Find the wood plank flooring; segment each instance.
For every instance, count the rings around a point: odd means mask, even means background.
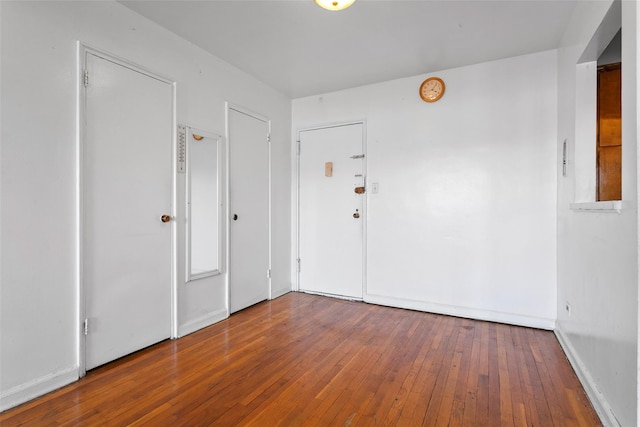
[[[299,293],[291,293],[277,299],[248,308],[219,323],[178,340],[164,342],[94,370],[78,382],[0,414],[0,424],[4,427],[20,425],[203,426],[600,426],[600,422],[552,332],[364,304]]]

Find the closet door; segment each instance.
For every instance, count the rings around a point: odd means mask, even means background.
[[[88,83],[86,87],[85,122],[82,165],[82,277],[86,314],[85,367],[90,369],[170,337],[171,329],[171,254],[172,234],[171,227],[173,90],[171,84],[101,57],[88,53],[86,57]]]
[[[270,215],[269,125],[268,119],[257,117],[240,109],[228,108],[229,167],[230,179],[229,203],[230,209],[229,298],[230,314],[269,298],[270,284],[269,274],[270,262],[270,237],[269,233]]]

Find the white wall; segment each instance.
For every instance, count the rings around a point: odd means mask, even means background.
[[[53,2],[1,2],[1,92],[2,151],[1,234],[0,381],[1,407],[5,408],[77,378],[77,341],[78,337],[76,259],[76,89],[77,83],[76,40],[106,51],[177,80],[177,120],[197,128],[224,135],[225,129],[224,102],[228,100],[272,119],[273,219],[273,281],[274,295],[290,290],[290,154],[291,104],[289,99],[231,66],[114,2]],[[184,285],[184,255],[178,261],[179,332],[184,334],[226,316],[225,274]],[[180,207],[178,211],[179,246],[183,244]],[[184,188],[184,176],[178,176],[178,188]],[[178,200],[185,196],[180,190]]]
[[[595,159],[595,133],[582,131],[584,115],[579,112],[589,106],[576,91],[576,65],[585,50],[604,49],[617,30],[607,13],[612,1],[580,3],[563,39],[563,47],[559,49],[558,70],[559,93],[558,154],[562,151],[561,143],[566,137],[569,147],[568,177],[558,176],[558,305],[557,334],[602,419],[611,425],[635,426],[637,419],[637,333],[638,312],[637,153],[637,54],[638,18],[635,1],[622,1],[623,149],[623,203],[621,213],[571,209],[571,203],[595,200],[595,183],[587,184],[583,153],[590,152]],[[598,54],[592,52],[584,59],[595,60]],[[620,3],[616,3],[617,18],[620,23]],[[591,124],[595,130],[595,113]]]
[[[428,104],[420,100],[417,89],[427,74],[296,100],[293,104],[293,127],[297,129],[327,123],[367,118],[367,182],[379,182],[379,194],[367,193],[367,284],[365,300],[382,304],[552,329],[556,314],[556,92],[556,50],[439,72],[446,85],[445,96],[435,104]]]

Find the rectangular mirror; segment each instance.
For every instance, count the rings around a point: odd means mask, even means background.
[[[221,209],[220,182],[220,154],[221,136],[189,127],[185,127],[186,145],[186,249],[186,260],[187,282],[220,273],[220,214]]]

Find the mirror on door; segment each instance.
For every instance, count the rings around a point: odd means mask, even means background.
[[[220,273],[220,217],[221,203],[220,156],[221,136],[189,127],[185,127],[186,145],[186,268],[187,275],[186,282]]]

